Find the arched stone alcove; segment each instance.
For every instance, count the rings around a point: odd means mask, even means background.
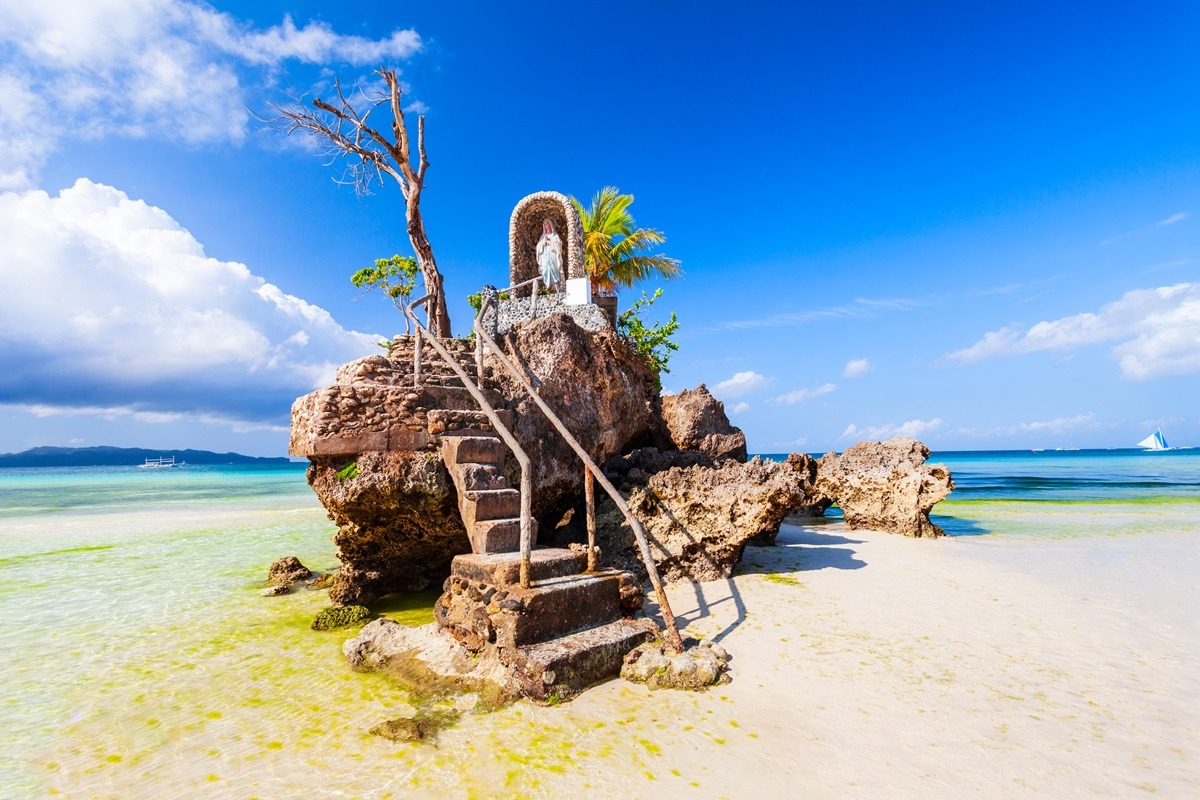
[[[511,216],[509,233],[511,286],[530,279],[539,273],[536,258],[536,245],[542,234],[543,221],[549,217],[562,240],[565,250],[565,279],[585,278],[583,251],[583,230],[579,214],[566,196],[558,192],[544,191],[529,195],[518,202]],[[516,292],[520,296],[528,295],[530,286]]]

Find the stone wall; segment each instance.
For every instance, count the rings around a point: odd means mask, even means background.
[[[557,313],[566,313],[584,330],[597,331],[607,327],[611,328],[608,318],[599,306],[592,304],[573,306],[565,304],[565,293],[552,293],[537,297],[536,305],[532,304],[529,297],[516,297],[499,301],[498,309],[489,308],[484,315],[482,322],[484,329],[491,332],[493,336],[506,334],[517,324],[531,320],[533,310],[539,319]]]

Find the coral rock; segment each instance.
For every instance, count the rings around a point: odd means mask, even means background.
[[[861,442],[848,449],[840,456],[829,452],[818,461],[817,490],[833,499],[844,512],[847,528],[878,530],[913,537],[941,537],[945,532],[929,520],[929,513],[933,506],[950,494],[955,486],[949,469],[943,464],[926,464],[930,451],[922,442],[906,437],[899,437],[883,442]]]
[[[648,476],[641,482],[622,480],[619,488],[646,531],[655,563],[663,579],[707,581],[730,577],[748,542],[774,539],[784,518],[797,512],[808,501],[811,491],[806,474],[788,465],[756,458],[743,464],[732,460],[715,461],[700,453],[658,451],[648,447],[609,464],[617,476],[632,476],[639,470]],[[611,565],[643,576],[645,572],[633,534],[620,512],[606,498],[597,504],[597,537]]]
[[[743,462],[747,460],[747,449],[745,436],[741,430],[731,425],[722,402],[712,396],[705,385],[701,384],[698,388],[662,397],[663,419],[674,447],[679,450],[699,451],[716,459],[729,458]]]
[[[268,581],[272,586],[285,587],[311,578],[313,573],[294,556],[290,556],[279,559],[271,564],[269,568]]]

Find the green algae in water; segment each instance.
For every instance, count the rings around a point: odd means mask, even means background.
[[[354,605],[353,606],[335,607],[323,609],[315,616],[310,626],[313,631],[326,631],[353,626],[370,618],[371,614],[370,610],[364,606]]]

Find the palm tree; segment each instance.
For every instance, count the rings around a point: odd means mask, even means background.
[[[669,279],[675,278],[682,274],[679,261],[665,256],[647,252],[665,241],[665,235],[654,229],[635,228],[635,222],[628,210],[635,197],[630,194],[620,194],[616,187],[605,187],[592,198],[590,208],[585,209],[575,197],[570,198],[583,223],[585,268],[592,282],[593,292],[600,295],[614,296],[619,287],[629,287],[654,275]]]

